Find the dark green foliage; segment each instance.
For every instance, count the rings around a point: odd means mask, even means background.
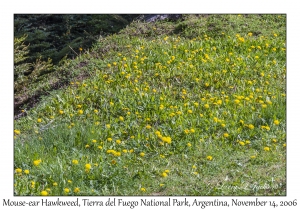
[[[14,39],[14,90],[16,95],[23,90],[29,88],[29,85],[35,83],[40,80],[40,77],[47,73],[51,72],[53,68],[52,60],[48,59],[47,61],[42,61],[41,57],[36,59],[36,61],[32,63],[28,63],[28,57],[27,57],[29,53],[28,48],[28,46],[24,44],[25,40],[26,40],[26,36],[22,36],[22,37]]]
[[[28,52],[29,54],[28,47],[28,46],[24,44],[24,40],[26,39],[26,36],[22,36],[22,37],[14,39],[14,79],[15,85],[16,85],[24,80],[24,73],[28,71],[30,69],[31,65],[31,64],[23,62],[27,59]]]
[[[97,14],[79,14],[75,15],[67,14],[69,15],[53,14],[16,14],[14,17],[14,23],[15,37],[20,38],[26,33],[28,37],[25,42],[25,44],[29,45],[28,50],[30,51],[28,61],[31,62],[35,62],[38,58],[42,57],[42,60],[52,59],[54,64],[57,64],[64,56],[68,55],[69,58],[75,58],[80,52],[79,48],[87,49],[91,46],[93,42],[98,40],[100,36],[105,36],[109,34],[116,33],[130,23],[130,21],[138,15],[115,15],[105,14],[101,15]]]

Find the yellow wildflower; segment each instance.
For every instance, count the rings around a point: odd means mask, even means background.
[[[86,164],[85,167],[86,170],[90,170],[91,168],[91,164]]]
[[[248,128],[252,130],[253,128],[254,130],[254,125],[250,124],[249,123]]]
[[[223,135],[225,138],[229,137],[229,134],[228,133],[224,133]]]
[[[41,191],[40,195],[41,193],[41,196],[47,196],[48,194],[48,192],[44,190],[45,191]]]
[[[164,172],[160,175],[163,177],[167,177],[169,175],[165,172]]]
[[[18,135],[20,134],[20,130],[16,130],[15,128],[14,132],[17,136]]]
[[[239,104],[240,102],[241,101],[237,99],[235,100],[234,101],[235,104]]]
[[[41,159],[37,160],[34,160],[33,163],[36,167],[37,166],[41,163]]]
[[[74,160],[76,159],[72,160],[72,162],[75,166],[76,165],[78,164],[78,160]]]
[[[239,144],[242,146],[246,145],[245,144],[245,142],[241,141],[239,141]]]
[[[22,173],[22,169],[18,168],[14,171],[17,173]]]
[[[280,123],[279,120],[274,120],[274,124],[277,125],[281,124]]]
[[[157,135],[161,135],[160,131],[156,131],[155,134]]]
[[[207,160],[211,161],[213,158],[212,156],[207,156]]]

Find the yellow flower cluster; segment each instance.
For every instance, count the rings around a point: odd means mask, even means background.
[[[155,133],[159,139],[160,139],[164,142],[168,144],[171,144],[172,141],[171,137],[167,136],[162,136],[160,132],[161,131],[156,131]]]
[[[121,152],[118,152],[114,150],[112,150],[110,149],[105,152],[108,154],[112,154],[112,155],[117,157],[121,156]]]

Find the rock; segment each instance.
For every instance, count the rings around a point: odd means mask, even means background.
[[[146,23],[153,22],[163,20],[176,20],[182,17],[182,15],[180,14],[149,14],[145,15],[141,15],[137,18],[138,20],[148,22]]]

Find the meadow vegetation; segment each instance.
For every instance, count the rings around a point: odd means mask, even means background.
[[[66,59],[56,67],[55,75],[59,75],[59,71],[64,72],[67,83],[64,88],[56,90],[48,89],[48,95],[44,97],[31,109],[21,111],[27,114],[14,122],[14,195],[211,195],[286,195],[286,15],[185,15],[181,21],[175,22],[164,21],[152,23],[134,22],[118,33],[102,38],[90,49],[84,49],[76,59]],[[55,78],[48,74],[47,82],[40,83],[41,86],[49,85]]]

